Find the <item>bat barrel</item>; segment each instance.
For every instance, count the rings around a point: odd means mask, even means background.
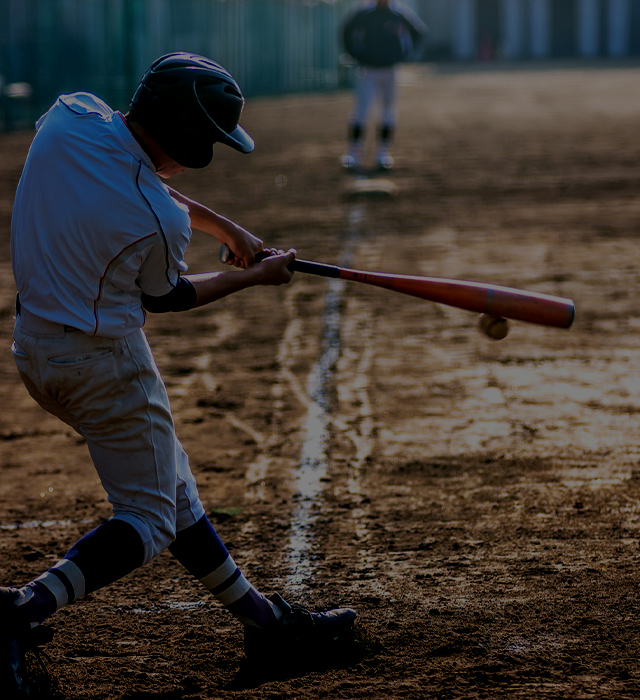
[[[499,289],[487,291],[487,298],[484,313],[495,315],[530,323],[561,328],[570,328],[575,318],[575,306],[572,300],[564,298],[530,292],[524,293]]]
[[[457,308],[480,313],[484,313],[534,324],[563,328],[568,328],[572,325],[575,315],[575,308],[572,300],[554,296],[495,285],[458,280],[365,272],[340,268],[340,277],[346,279],[384,288]]]

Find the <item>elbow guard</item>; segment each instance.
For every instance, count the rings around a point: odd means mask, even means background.
[[[179,277],[177,284],[170,292],[160,297],[156,297],[148,295],[143,292],[141,299],[143,308],[150,313],[156,313],[177,312],[189,310],[195,306],[197,299],[197,293],[192,283],[185,278]]]

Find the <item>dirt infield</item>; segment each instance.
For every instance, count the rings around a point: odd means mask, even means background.
[[[373,288],[298,274],[286,288],[246,291],[203,310],[149,319],[146,330],[169,389],[180,436],[192,460],[208,513],[249,578],[267,593],[274,589],[312,608],[346,603],[358,609],[361,653],[334,665],[258,682],[241,674],[241,628],[167,553],[122,581],[58,613],[51,621],[57,635],[47,650],[63,697],[70,700],[214,698],[636,698],[640,696],[640,640],[638,634],[640,459],[640,320],[637,234],[640,228],[640,67],[621,68],[445,72],[422,67],[404,73],[394,174],[397,196],[365,199],[344,196],[346,176],[338,167],[351,97],[347,92],[253,101],[243,122],[258,144],[250,157],[219,147],[210,169],[177,177],[171,184],[234,218],[273,245],[297,248],[299,257],[373,270],[494,282],[574,298],[578,317],[569,331],[513,323],[510,335],[498,343],[479,334],[473,314]],[[0,582],[24,584],[54,562],[80,535],[110,515],[83,441],[34,405],[20,383],[9,351],[15,290],[9,263],[9,226],[12,197],[31,134],[0,135],[0,347],[0,402]],[[217,267],[217,245],[204,234],[195,233],[188,261],[193,272]]]

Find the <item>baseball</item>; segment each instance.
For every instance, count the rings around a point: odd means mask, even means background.
[[[509,329],[509,321],[505,318],[488,314],[482,314],[479,319],[479,326],[483,333],[493,340],[499,340],[503,339],[508,335]]]

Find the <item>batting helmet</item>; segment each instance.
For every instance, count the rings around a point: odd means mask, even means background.
[[[149,68],[143,76],[130,103],[132,113],[167,154],[180,165],[190,168],[204,168],[211,162],[213,155],[213,144],[217,142],[223,143],[243,153],[250,153],[254,147],[254,141],[238,123],[244,106],[244,99],[238,85],[231,75],[220,65],[205,57],[185,52],[177,52],[160,57]]]

